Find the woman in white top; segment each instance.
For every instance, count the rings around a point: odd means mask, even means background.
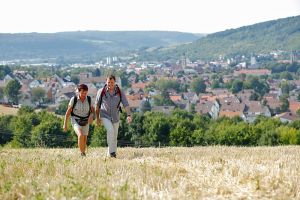
[[[71,114],[71,122],[72,126],[78,137],[78,145],[82,156],[86,156],[85,155],[88,132],[89,132],[89,121],[91,124],[93,120],[93,116],[90,114],[94,112],[94,109],[92,105],[91,107],[91,98],[87,95],[88,91],[88,87],[84,84],[80,84],[78,87],[78,94],[71,98],[65,115],[64,126],[63,128],[66,133],[68,125],[68,120]]]

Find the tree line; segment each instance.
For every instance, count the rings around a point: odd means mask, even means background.
[[[268,118],[262,116],[258,117],[254,123],[246,123],[240,117],[212,119],[205,115],[194,114],[184,110],[176,109],[169,115],[158,112],[133,113],[133,120],[131,124],[127,124],[125,119],[126,115],[122,112],[118,140],[120,146],[133,146],[138,147],[161,146],[193,146],[216,145],[253,146],[268,145],[295,145],[300,144],[300,120],[289,124],[280,122],[278,119]],[[16,116],[0,116],[0,145],[4,146],[28,148],[39,147],[75,147],[77,143],[77,137],[70,126],[68,132],[63,132],[63,117],[46,111],[36,112],[32,109],[28,107],[22,107]],[[93,147],[106,146],[106,132],[103,126],[98,127],[93,124],[90,127],[90,134],[88,138],[88,145]]]

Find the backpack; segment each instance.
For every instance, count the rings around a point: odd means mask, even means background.
[[[74,100],[72,108],[71,116],[74,116],[79,118],[80,119],[75,119],[77,123],[81,126],[84,126],[88,124],[88,120],[91,112],[91,97],[89,96],[87,96],[88,101],[89,105],[89,113],[88,115],[83,117],[81,116],[79,116],[75,114],[74,113],[73,111],[77,103],[78,99],[77,100],[77,95],[74,95]]]
[[[116,94],[118,94],[120,97],[120,101],[118,103],[117,107],[122,114],[122,110],[120,104],[122,100],[121,90],[120,89],[118,85],[116,83],[115,87],[116,85],[116,91],[117,89]],[[105,95],[107,84],[105,84],[101,92],[100,99],[99,108],[101,107],[103,96]]]

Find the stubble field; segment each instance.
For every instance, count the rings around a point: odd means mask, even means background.
[[[77,149],[0,149],[0,199],[300,199],[300,147],[296,146],[272,147],[233,147],[213,146],[215,147],[171,148],[118,148],[118,159],[106,158],[106,148],[90,148],[86,157],[81,157]]]

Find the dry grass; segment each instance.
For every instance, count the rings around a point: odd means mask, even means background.
[[[80,157],[77,149],[0,149],[0,199],[114,199],[300,199],[300,147],[295,146],[281,147],[258,147],[254,148],[223,147],[171,148],[148,148],[144,149],[126,148],[119,148],[118,159],[105,158],[106,148],[90,149],[85,159]]]
[[[1,105],[0,106],[0,116],[3,115],[17,115],[18,110],[19,110],[18,108],[8,107]]]

